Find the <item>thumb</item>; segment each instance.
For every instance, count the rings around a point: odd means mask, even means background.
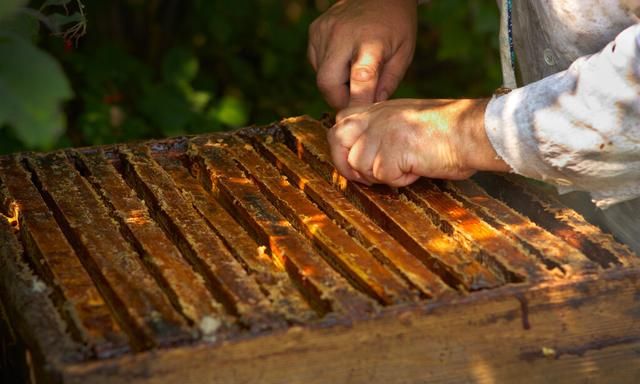
[[[359,49],[356,58],[351,67],[350,72],[350,94],[349,107],[356,106],[360,106],[372,104],[375,100],[375,95],[378,83],[379,72],[382,65],[384,49],[381,43],[364,43]]]
[[[365,112],[368,108],[368,106],[358,106],[356,107],[350,107],[340,110],[336,115],[336,123],[339,122],[345,118],[354,114]]]

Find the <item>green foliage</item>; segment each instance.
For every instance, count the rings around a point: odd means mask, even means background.
[[[65,117],[59,107],[60,102],[71,97],[71,90],[62,70],[55,60],[32,45],[29,41],[14,35],[0,33],[0,67],[0,97],[3,101],[0,105],[0,122],[5,122],[14,128],[15,136],[27,146],[37,148],[49,148],[53,145],[55,140],[63,131],[65,124]]]
[[[70,3],[72,1],[70,0],[47,0],[41,5],[41,9],[43,9],[50,6],[64,6]]]
[[[28,14],[18,12],[22,1],[6,1],[0,8],[0,18],[4,21],[0,25],[0,94],[0,127],[6,124],[13,129],[12,136],[29,148],[50,149],[65,129],[65,117],[60,108],[61,102],[68,99],[72,96],[71,88],[59,63],[51,56],[33,45],[32,41],[37,35],[38,25]]]
[[[0,20],[3,20],[14,15],[19,8],[25,4],[28,0],[3,0],[0,4]]]
[[[68,124],[62,136],[64,117],[60,112],[60,103],[71,96],[59,66],[32,45],[30,61],[40,63],[5,70],[21,79],[22,90],[10,89],[12,103],[25,104],[24,111],[39,111],[34,116],[18,118],[18,124],[5,118],[7,111],[16,114],[19,108],[4,106],[5,94],[0,95],[0,153],[18,150],[113,143],[140,139],[224,130],[253,123],[264,124],[286,116],[305,114],[317,116],[330,110],[316,89],[314,74],[306,60],[307,27],[330,2],[319,0],[237,0],[232,3],[207,0],[159,0],[146,2],[137,0],[94,0],[87,2],[86,13],[77,0],[33,1],[46,16],[38,34],[38,22],[32,17],[19,13],[0,22],[0,29],[23,37],[21,41],[37,37],[40,44],[62,64],[76,96],[64,105]],[[395,97],[453,97],[489,95],[500,83],[497,47],[498,16],[495,0],[438,0],[420,8],[420,28],[416,57]],[[12,10],[25,3],[15,0],[0,0],[0,20],[7,4],[14,3]],[[89,34],[76,42],[76,38],[86,26]],[[0,63],[0,94],[3,87],[3,63]],[[0,57],[7,57],[2,51],[0,39]]]

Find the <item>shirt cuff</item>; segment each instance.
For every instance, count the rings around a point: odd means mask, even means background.
[[[573,183],[541,157],[537,141],[531,128],[530,118],[526,118],[523,114],[533,114],[537,106],[533,105],[527,106],[528,101],[539,100],[546,100],[549,96],[548,91],[556,87],[547,88],[542,84],[535,84],[538,86],[528,88],[526,94],[524,88],[515,89],[508,94],[499,96],[494,95],[488,104],[485,113],[485,127],[486,133],[495,151],[510,167],[512,172],[528,177],[551,183],[569,190]],[[559,73],[537,83],[547,82],[556,84],[563,80]],[[540,95],[536,98],[536,93],[546,93]]]

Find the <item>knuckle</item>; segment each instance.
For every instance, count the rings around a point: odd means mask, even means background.
[[[347,163],[351,169],[360,172],[364,171],[366,167],[361,167],[360,161],[361,159],[356,156],[353,155],[353,151],[352,150],[347,158]]]
[[[319,89],[324,93],[326,93],[330,91],[331,87],[331,83],[328,77],[326,76],[324,71],[322,71],[322,67],[318,69],[318,74],[316,80],[316,84]]]
[[[391,184],[393,180],[391,177],[391,173],[390,172],[387,168],[386,164],[381,164],[373,169],[372,173],[374,178],[376,178],[380,183],[387,184]]]
[[[383,166],[380,165],[373,168],[372,173],[373,177],[380,181],[380,182],[386,184],[387,182],[385,169],[384,171]]]
[[[351,79],[354,81],[368,82],[376,78],[378,70],[376,65],[359,65],[353,67],[351,73]]]

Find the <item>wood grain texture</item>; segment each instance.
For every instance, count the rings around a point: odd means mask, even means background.
[[[28,158],[29,167],[40,185],[41,192],[50,199],[51,207],[58,216],[64,228],[80,257],[122,326],[128,333],[136,349],[143,349],[159,345],[168,345],[191,337],[183,317],[175,311],[168,299],[144,267],[138,255],[121,235],[118,226],[98,197],[89,185],[67,160],[65,155],[60,152]]]
[[[407,310],[381,314],[378,318],[358,323],[358,327],[338,325],[331,327],[294,328],[259,339],[227,344],[218,348],[196,347],[169,350],[155,355],[127,356],[117,361],[71,366],[65,370],[66,381],[79,383],[90,378],[95,383],[107,383],[122,376],[133,383],[160,383],[176,381],[183,383],[272,383],[293,382],[316,383],[439,383],[468,382],[487,383],[520,382],[532,383],[635,382],[640,378],[640,309],[638,272],[616,270],[604,276],[525,287],[513,287],[478,293],[472,298],[463,298]]]
[[[227,150],[240,166],[254,181],[261,190],[290,222],[315,243],[327,257],[327,261],[360,288],[369,293],[385,304],[389,304],[413,301],[416,296],[401,279],[384,267],[379,261],[321,210],[308,200],[304,194],[292,185],[274,167],[259,156],[250,145],[233,137],[228,140]]]
[[[182,256],[177,248],[153,219],[144,201],[139,200],[136,194],[127,184],[101,151],[89,154],[73,153],[89,180],[107,204],[111,206],[124,234],[134,246],[158,282],[165,290],[175,306],[207,337],[212,337],[220,329],[207,326],[213,321],[229,327],[233,321],[226,314],[221,304],[217,302],[208,290],[202,277],[198,275]]]
[[[57,224],[56,220],[30,179],[29,173],[21,166],[19,157],[0,158],[0,180],[5,188],[0,188],[0,200],[4,201],[3,207],[7,212],[12,211],[17,229],[23,240],[26,255],[41,277],[52,287],[56,305],[69,326],[69,332],[74,333],[77,341],[87,345],[90,353],[94,353],[98,358],[129,351],[128,337],[122,330],[90,276],[85,270],[78,256]]]
[[[171,178],[150,158],[148,148],[142,144],[120,149],[125,176],[138,192],[161,214],[166,230],[177,237],[177,242],[184,255],[190,258],[192,264],[207,281],[214,293],[231,314],[238,315],[246,327],[258,329],[278,327],[284,324],[282,320],[268,305],[268,301],[253,278],[247,274],[240,264],[226,248],[224,244],[181,195]]]
[[[515,243],[482,220],[471,211],[464,208],[462,204],[441,191],[430,181],[423,179],[404,189],[402,193],[417,205],[428,212],[434,222],[438,222],[441,228],[446,232],[455,233],[478,246],[490,261],[484,261],[494,263],[498,269],[504,269],[503,274],[515,274],[510,280],[516,281],[524,276],[531,281],[553,278],[544,265],[532,262],[533,257],[526,249]]]
[[[233,208],[264,242],[269,244],[270,252],[275,262],[288,272],[292,279],[300,286],[310,303],[321,313],[332,310],[346,316],[356,316],[374,311],[376,306],[372,301],[357,292],[339,273],[332,269],[312,247],[260,192],[258,188],[243,174],[221,149],[222,144],[199,140],[195,140],[190,150],[190,155],[194,164],[198,165],[203,182],[219,199],[224,200],[229,208]]]
[[[367,246],[369,250],[383,261],[391,265],[425,295],[432,297],[451,292],[450,288],[434,273],[430,270],[391,236],[376,224],[367,216],[352,205],[344,195],[335,189],[306,164],[300,161],[281,143],[267,143],[262,140],[255,140],[260,150],[284,173],[291,183],[295,185],[307,194],[310,199],[320,207],[334,220],[341,224],[354,237]]]
[[[301,116],[264,127],[250,127],[232,132],[102,147],[0,157],[0,302],[15,339],[26,347],[15,360],[41,382],[66,383],[233,383],[367,383],[636,382],[640,380],[640,274],[637,255],[563,204],[547,190],[522,179],[503,175],[482,175],[471,181],[422,180],[408,188],[365,187],[343,179],[330,163],[325,123]]]
[[[179,158],[175,157],[160,156],[155,159],[172,178],[186,200],[190,201],[194,207],[223,241],[228,248],[256,280],[272,304],[274,309],[283,315],[289,321],[299,323],[311,320],[316,316],[284,271],[280,270],[271,260],[266,252],[267,244],[257,243],[218,201],[213,198],[204,188],[196,178],[192,177]]]
[[[619,265],[638,266],[638,257],[627,247],[615,241],[612,236],[603,232],[598,228],[585,220],[581,215],[565,206],[546,191],[536,186],[524,178],[501,175],[481,174],[478,179],[483,187],[492,195],[506,202],[521,213],[532,218],[536,223],[574,247],[580,250],[594,262],[606,267],[613,265]]]
[[[581,252],[532,222],[529,218],[518,213],[500,201],[492,198],[478,185],[469,179],[463,181],[445,182],[442,187],[444,191],[452,194],[468,208],[474,211],[488,223],[501,231],[504,235],[520,242],[539,258],[546,265],[551,269],[558,268],[565,274],[570,275],[576,273],[596,272],[599,266],[591,261]]]
[[[62,367],[66,364],[76,361],[86,360],[86,351],[82,344],[75,342],[67,332],[65,323],[49,296],[51,290],[34,272],[23,259],[24,250],[17,238],[12,227],[7,221],[0,218],[0,297],[7,315],[11,320],[11,327],[24,344],[29,348],[34,363],[38,368],[38,376],[53,381],[59,381]]]

